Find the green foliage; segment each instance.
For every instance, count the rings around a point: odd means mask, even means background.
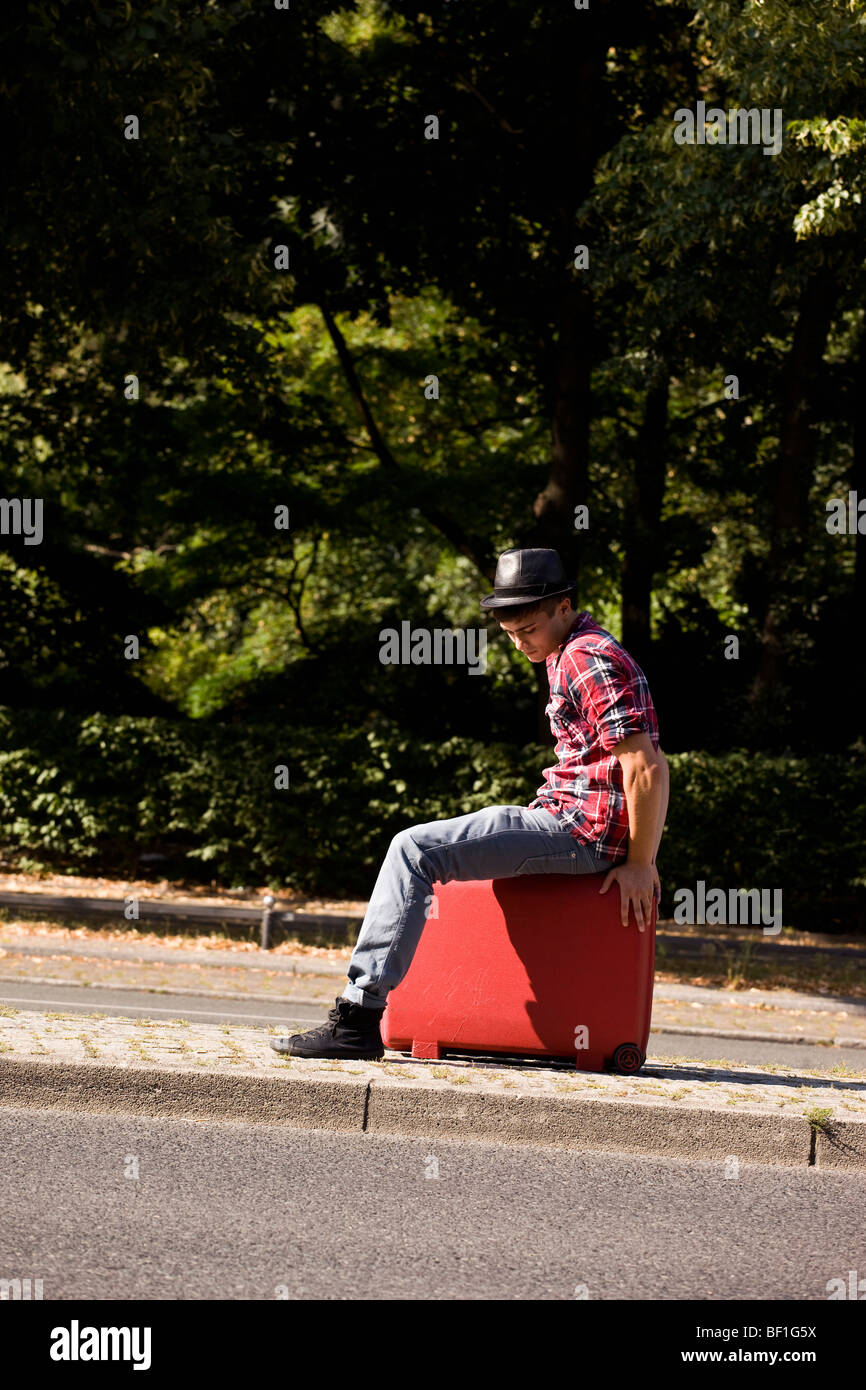
[[[281,725],[214,725],[203,721],[65,716],[2,711],[0,725],[0,811],[7,851],[69,864],[109,864],[133,871],[142,852],[166,852],[183,873],[193,873],[198,860],[221,882],[267,879],[275,885],[334,894],[367,892],[389,838],[407,823],[459,814],[497,801],[524,802],[533,794],[540,749],[521,751],[465,738],[419,745],[386,720],[365,729],[339,730],[325,737],[317,727],[287,729]],[[289,767],[290,788],[274,789],[274,768],[280,763]]]
[[[670,887],[692,887],[702,878],[709,887],[782,889],[784,924],[822,931],[866,923],[866,774],[861,751],[850,756],[817,754],[811,757],[769,756],[735,749],[714,757],[701,752],[668,755],[671,777],[669,814],[659,853],[661,879]],[[672,913],[672,897],[666,903]]]
[[[514,0],[417,8],[408,0],[363,0],[281,13],[246,0],[204,8],[194,0],[85,14],[69,25],[65,8],[24,1],[3,30],[10,76],[0,96],[7,145],[0,226],[7,254],[0,294],[0,434],[6,494],[46,498],[46,541],[30,549],[5,536],[0,561],[0,676],[9,705],[226,718],[277,712],[280,684],[318,685],[322,726],[333,720],[334,674],[357,635],[400,612],[448,625],[478,620],[475,602],[496,551],[525,539],[535,524],[534,500],[550,480],[551,404],[574,368],[557,356],[564,338],[589,326],[562,316],[577,287],[592,303],[591,389],[573,402],[573,431],[587,427],[590,528],[580,535],[581,602],[615,626],[623,565],[638,552],[640,427],[649,388],[670,377],[660,521],[648,545],[654,638],[666,613],[685,623],[692,601],[741,637],[744,655],[724,694],[742,699],[760,650],[785,367],[797,325],[799,288],[825,256],[836,267],[841,311],[827,350],[833,368],[819,407],[812,516],[849,482],[857,341],[863,316],[863,5],[728,4],[532,9]],[[854,542],[809,525],[785,620],[801,703],[822,662],[815,631],[850,590]],[[679,147],[672,140],[672,112],[698,99],[784,107],[785,147],[776,159],[753,147]],[[368,674],[353,685],[349,721],[395,712],[401,701]],[[441,736],[487,727],[495,738],[532,736],[486,714],[458,717],[439,701]],[[385,450],[376,450],[325,319],[337,325]],[[675,717],[672,745],[690,748],[706,735]],[[273,272],[273,243],[291,245],[291,273]],[[274,534],[274,504],[291,505],[291,531]],[[592,245],[589,270],[573,271],[574,242]],[[423,139],[426,112],[441,114],[440,140]],[[123,660],[126,634],[140,636],[141,661]],[[140,140],[124,139],[124,113],[140,116]],[[655,668],[671,667],[677,651],[659,641]],[[727,373],[739,374],[741,400],[723,396]],[[123,398],[128,372],[140,377],[140,399]],[[782,733],[797,736],[804,725],[792,706]],[[440,399],[424,398],[428,375],[440,377]]]
[[[551,750],[532,744],[521,748],[466,738],[418,742],[388,720],[323,736],[320,729],[129,718],[39,716],[3,710],[0,719],[0,817],[4,826],[3,849],[6,857],[82,869],[94,865],[135,873],[141,852],[165,853],[181,876],[204,872],[222,885],[266,882],[276,888],[332,895],[368,895],[391,837],[407,825],[448,818],[495,804],[525,805],[533,798]],[[862,917],[866,900],[866,772],[861,759],[821,756],[810,759],[770,758],[737,750],[717,757],[702,753],[671,755],[671,804],[659,856],[663,912],[672,915],[674,890],[704,879],[709,887],[782,888],[785,923],[823,931],[851,925]],[[274,767],[283,762],[290,768],[290,788],[274,790]],[[834,831],[828,834],[828,806]]]
[[[830,536],[823,525],[827,497],[843,496],[862,471],[866,11],[861,0],[790,5],[790,0],[528,7],[521,0],[358,0],[278,11],[256,0],[77,8],[24,0],[1,20],[8,75],[1,89],[0,446],[4,495],[45,498],[45,542],[30,548],[4,535],[0,557],[1,803],[9,850],[58,862],[126,862],[146,847],[231,880],[260,877],[326,892],[367,892],[389,832],[498,801],[530,799],[550,752],[525,744],[535,734],[533,674],[492,632],[488,681],[453,670],[383,669],[376,634],[404,618],[427,626],[477,625],[493,557],[509,544],[554,542],[535,533],[540,501],[551,482],[566,517],[565,541],[580,553],[580,603],[621,635],[623,571],[642,571],[652,642],[645,658],[666,746],[710,751],[680,755],[662,857],[666,883],[782,886],[787,909],[813,924],[855,912],[865,882],[860,771],[842,755],[775,759],[732,751],[729,743],[794,748],[812,754],[815,691],[828,688],[842,714],[819,727],[824,749],[849,747],[860,702],[846,686],[853,663],[838,662],[862,622],[863,536]],[[701,99],[724,106],[783,108],[785,144],[777,157],[753,146],[676,146],[672,113]],[[802,435],[802,390],[809,445],[792,465],[806,500],[791,514],[779,468],[785,439]],[[773,608],[787,651],[746,718]],[[657,475],[646,465],[646,404],[665,387]],[[824,284],[833,316],[824,341],[804,291]],[[570,488],[591,502],[589,531],[571,535]],[[793,369],[810,332],[821,339],[809,383]],[[291,766],[292,791],[273,790],[273,765]],[[291,247],[291,271],[276,273],[274,243]],[[274,506],[291,507],[291,529],[274,531]],[[126,112],[141,117],[141,139],[124,139]],[[426,113],[439,113],[438,140],[424,138]],[[141,639],[140,661],[124,659],[124,639]],[[589,267],[577,272],[575,243],[590,247]],[[726,661],[722,641],[735,634],[740,658]],[[140,379],[140,398],[126,399],[128,373]],[[569,446],[551,470],[551,438]]]

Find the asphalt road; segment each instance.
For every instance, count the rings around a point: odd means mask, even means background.
[[[104,1014],[111,1016],[142,1017],[167,1020],[182,1017],[194,1022],[275,1025],[288,1031],[303,1031],[325,1020],[327,1009],[313,1004],[289,1003],[125,990],[24,980],[0,983],[0,1004],[18,1008]],[[651,1032],[647,1059],[720,1059],[754,1064],[764,1062],[811,1069],[843,1065],[866,1076],[866,1050],[862,1049],[710,1037]],[[341,982],[335,981],[334,996],[340,992]]]
[[[0,1278],[42,1278],[44,1299],[413,1299],[574,1300],[581,1285],[590,1299],[825,1300],[828,1280],[866,1269],[866,1176],[741,1164],[736,1178],[726,1178],[723,1163],[611,1155],[232,1124],[0,1109]]]

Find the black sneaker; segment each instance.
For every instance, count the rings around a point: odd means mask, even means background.
[[[306,1058],[327,1058],[381,1060],[385,1050],[381,1039],[380,1022],[383,1010],[363,1007],[339,995],[328,1015],[328,1022],[318,1028],[301,1034],[276,1036],[270,1039],[270,1046],[279,1053]]]

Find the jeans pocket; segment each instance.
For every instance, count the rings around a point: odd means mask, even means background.
[[[549,874],[553,873],[570,874],[577,872],[576,852],[566,850],[554,852],[546,855],[529,857],[522,862],[514,871],[513,876],[521,876],[537,874]]]

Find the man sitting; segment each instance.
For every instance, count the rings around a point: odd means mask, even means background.
[[[661,895],[655,859],[668,807],[668,765],[659,748],[656,713],[644,672],[615,639],[573,603],[574,583],[567,581],[558,552],[546,549],[511,549],[499,556],[492,594],[482,600],[482,608],[496,611],[501,627],[530,662],[546,662],[551,697],[546,709],[556,741],[556,765],[544,770],[544,782],[530,806],[498,805],[457,817],[409,827],[394,836],[377,879],[347,972],[348,982],[324,1025],[307,1033],[271,1038],[271,1047],[292,1056],[380,1059],[384,1054],[379,1025],[389,992],[406,976],[424,927],[435,881],[500,879],[525,874],[608,872],[600,891],[619,883],[623,926],[628,924],[630,908],[640,931],[651,921],[653,894]]]

